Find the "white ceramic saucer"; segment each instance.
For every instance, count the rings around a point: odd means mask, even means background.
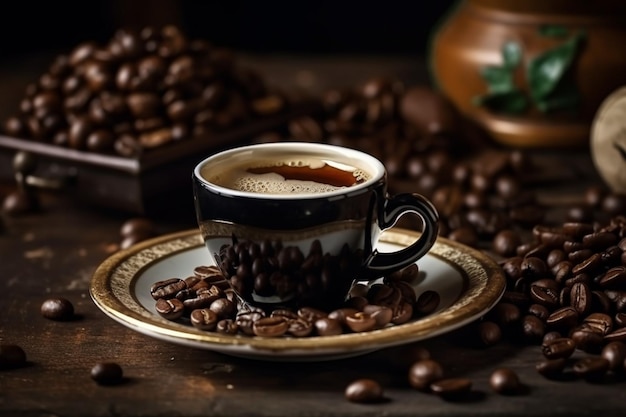
[[[489,257],[479,251],[440,237],[429,253],[417,262],[420,270],[420,277],[414,285],[417,296],[428,289],[440,293],[441,301],[435,313],[406,323],[368,332],[300,338],[265,338],[240,335],[234,336],[199,330],[187,324],[163,319],[154,309],[155,302],[150,295],[150,286],[157,281],[174,277],[184,278],[193,274],[193,269],[200,265],[209,265],[213,263],[198,231],[190,230],[148,240],[111,256],[98,267],[91,282],[90,293],[95,304],[112,319],[136,331],[155,338],[182,345],[211,350],[234,356],[275,361],[319,361],[359,355],[380,349],[409,343],[440,335],[462,326],[482,316],[497,303],[505,290],[505,279],[500,267]],[[410,245],[419,237],[419,233],[397,228],[383,233],[378,246],[379,251],[394,251]]]

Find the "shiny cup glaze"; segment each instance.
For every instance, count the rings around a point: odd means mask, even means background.
[[[343,301],[354,279],[373,280],[401,269],[415,262],[429,251],[436,239],[438,228],[438,214],[433,205],[421,195],[408,193],[390,197],[387,193],[387,174],[382,163],[368,154],[348,148],[316,143],[284,142],[245,146],[221,152],[207,158],[197,165],[193,174],[194,198],[198,224],[209,252],[228,278],[231,284],[247,302],[262,304],[291,303],[328,307]],[[354,166],[366,172],[368,178],[362,183],[322,193],[270,194],[237,190],[214,184],[207,180],[212,171],[219,172],[238,164],[285,153],[308,155]],[[396,252],[381,253],[375,248],[380,234],[393,226],[400,216],[409,212],[417,214],[423,222],[423,233],[416,242]]]

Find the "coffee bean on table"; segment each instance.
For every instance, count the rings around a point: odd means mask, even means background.
[[[48,319],[58,321],[66,321],[71,320],[75,318],[73,304],[67,299],[60,297],[47,299],[43,302],[40,309],[42,316]]]
[[[567,358],[559,358],[557,359],[550,359],[544,360],[536,364],[535,368],[537,372],[547,378],[555,378],[561,375],[567,364]]]
[[[430,383],[430,390],[434,393],[439,395],[444,398],[453,399],[460,397],[470,392],[472,387],[472,383],[471,379],[458,377],[456,378],[451,378],[443,379]]]
[[[502,332],[500,326],[494,322],[490,321],[483,321],[478,324],[478,336],[482,345],[486,347],[494,345],[501,341],[502,336]]]
[[[410,366],[408,374],[408,380],[410,385],[414,388],[421,391],[428,391],[432,383],[443,378],[444,374],[443,369],[439,362],[431,359],[425,359],[423,360],[418,360]]]
[[[607,360],[609,364],[609,370],[614,371],[619,371],[623,370],[624,361],[626,360],[626,343],[619,341],[614,341],[605,345],[601,352],[601,356]]]
[[[93,366],[91,370],[91,378],[99,384],[102,385],[115,385],[119,384],[123,382],[123,371],[122,367],[118,364],[113,362],[102,362]]]
[[[611,363],[606,358],[599,356],[587,356],[576,361],[573,365],[572,370],[578,375],[589,381],[598,381],[604,377],[609,369]]]
[[[350,383],[345,390],[345,397],[348,401],[358,403],[373,403],[382,401],[384,398],[384,393],[381,385],[377,382],[371,379],[362,378],[364,379],[358,379]]]
[[[20,368],[26,364],[26,354],[24,350],[19,346],[14,344],[0,344],[0,370]]]
[[[576,348],[576,344],[573,339],[560,337],[549,341],[544,341],[542,345],[542,352],[544,356],[548,359],[568,358],[573,354]]]
[[[502,394],[513,394],[518,393],[521,387],[521,383],[517,374],[512,369],[508,368],[499,368],[492,372],[489,382],[492,389],[496,392]]]

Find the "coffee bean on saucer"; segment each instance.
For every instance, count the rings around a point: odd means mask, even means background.
[[[0,344],[0,370],[9,369],[13,369],[21,367],[26,364],[26,355],[24,351],[20,346],[12,344]]]
[[[382,401],[384,399],[382,386],[377,382],[371,379],[358,379],[350,383],[345,390],[345,397],[348,401],[358,403],[373,403]]]
[[[123,380],[123,371],[122,367],[118,364],[113,362],[102,362],[93,366],[91,370],[91,378],[99,384],[102,385],[115,385],[120,384]]]
[[[43,302],[40,309],[42,316],[48,319],[58,321],[65,321],[70,320],[74,318],[74,309],[73,304],[67,299],[60,297],[47,299]]]
[[[518,375],[514,371],[509,368],[499,368],[492,372],[490,379],[490,385],[492,389],[496,392],[500,394],[514,394],[520,391],[521,384]]]

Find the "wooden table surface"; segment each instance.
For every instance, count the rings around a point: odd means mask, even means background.
[[[286,416],[540,416],[622,415],[626,401],[625,381],[612,381],[595,384],[579,379],[556,381],[544,378],[535,371],[534,366],[542,357],[539,345],[524,346],[505,341],[488,348],[470,349],[459,346],[451,335],[445,335],[414,344],[386,349],[353,358],[322,362],[290,363],[241,359],[201,349],[185,347],[146,336],[115,322],[98,309],[89,296],[90,281],[97,266],[112,254],[120,240],[120,227],[130,214],[83,206],[62,195],[49,193],[42,196],[43,210],[39,213],[5,218],[5,229],[0,235],[0,343],[20,345],[27,353],[28,365],[22,368],[0,371],[0,416],[233,416],[237,415]],[[310,88],[352,82],[355,78],[331,79],[329,74],[345,74],[354,69],[353,76],[364,78],[381,70],[398,74],[410,82],[423,76],[423,67],[410,60],[297,60],[284,67],[279,59],[259,59],[278,78],[281,71],[297,67],[300,75],[287,80]],[[463,401],[450,401],[411,389],[407,380],[410,352],[416,348],[425,348],[443,365],[447,375],[467,377],[473,381],[473,394]],[[344,388],[356,378],[373,378],[382,384],[387,401],[377,404],[355,404],[344,399]],[[488,381],[491,371],[501,367],[509,367],[518,373],[526,389],[520,395],[506,396],[497,394],[490,389]],[[80,319],[67,322],[52,321],[41,317],[40,308],[45,298],[63,296],[72,302]],[[126,382],[116,386],[100,386],[89,377],[92,366],[101,361],[114,361],[123,366]],[[154,218],[160,234],[196,228],[194,214],[186,212]],[[596,179],[579,178],[560,187],[561,194],[548,193],[553,204],[566,204],[579,196],[586,184]],[[594,172],[585,150],[575,154],[550,155],[562,162],[565,157],[584,172]],[[1,185],[0,195],[13,189],[14,184],[8,182]]]

